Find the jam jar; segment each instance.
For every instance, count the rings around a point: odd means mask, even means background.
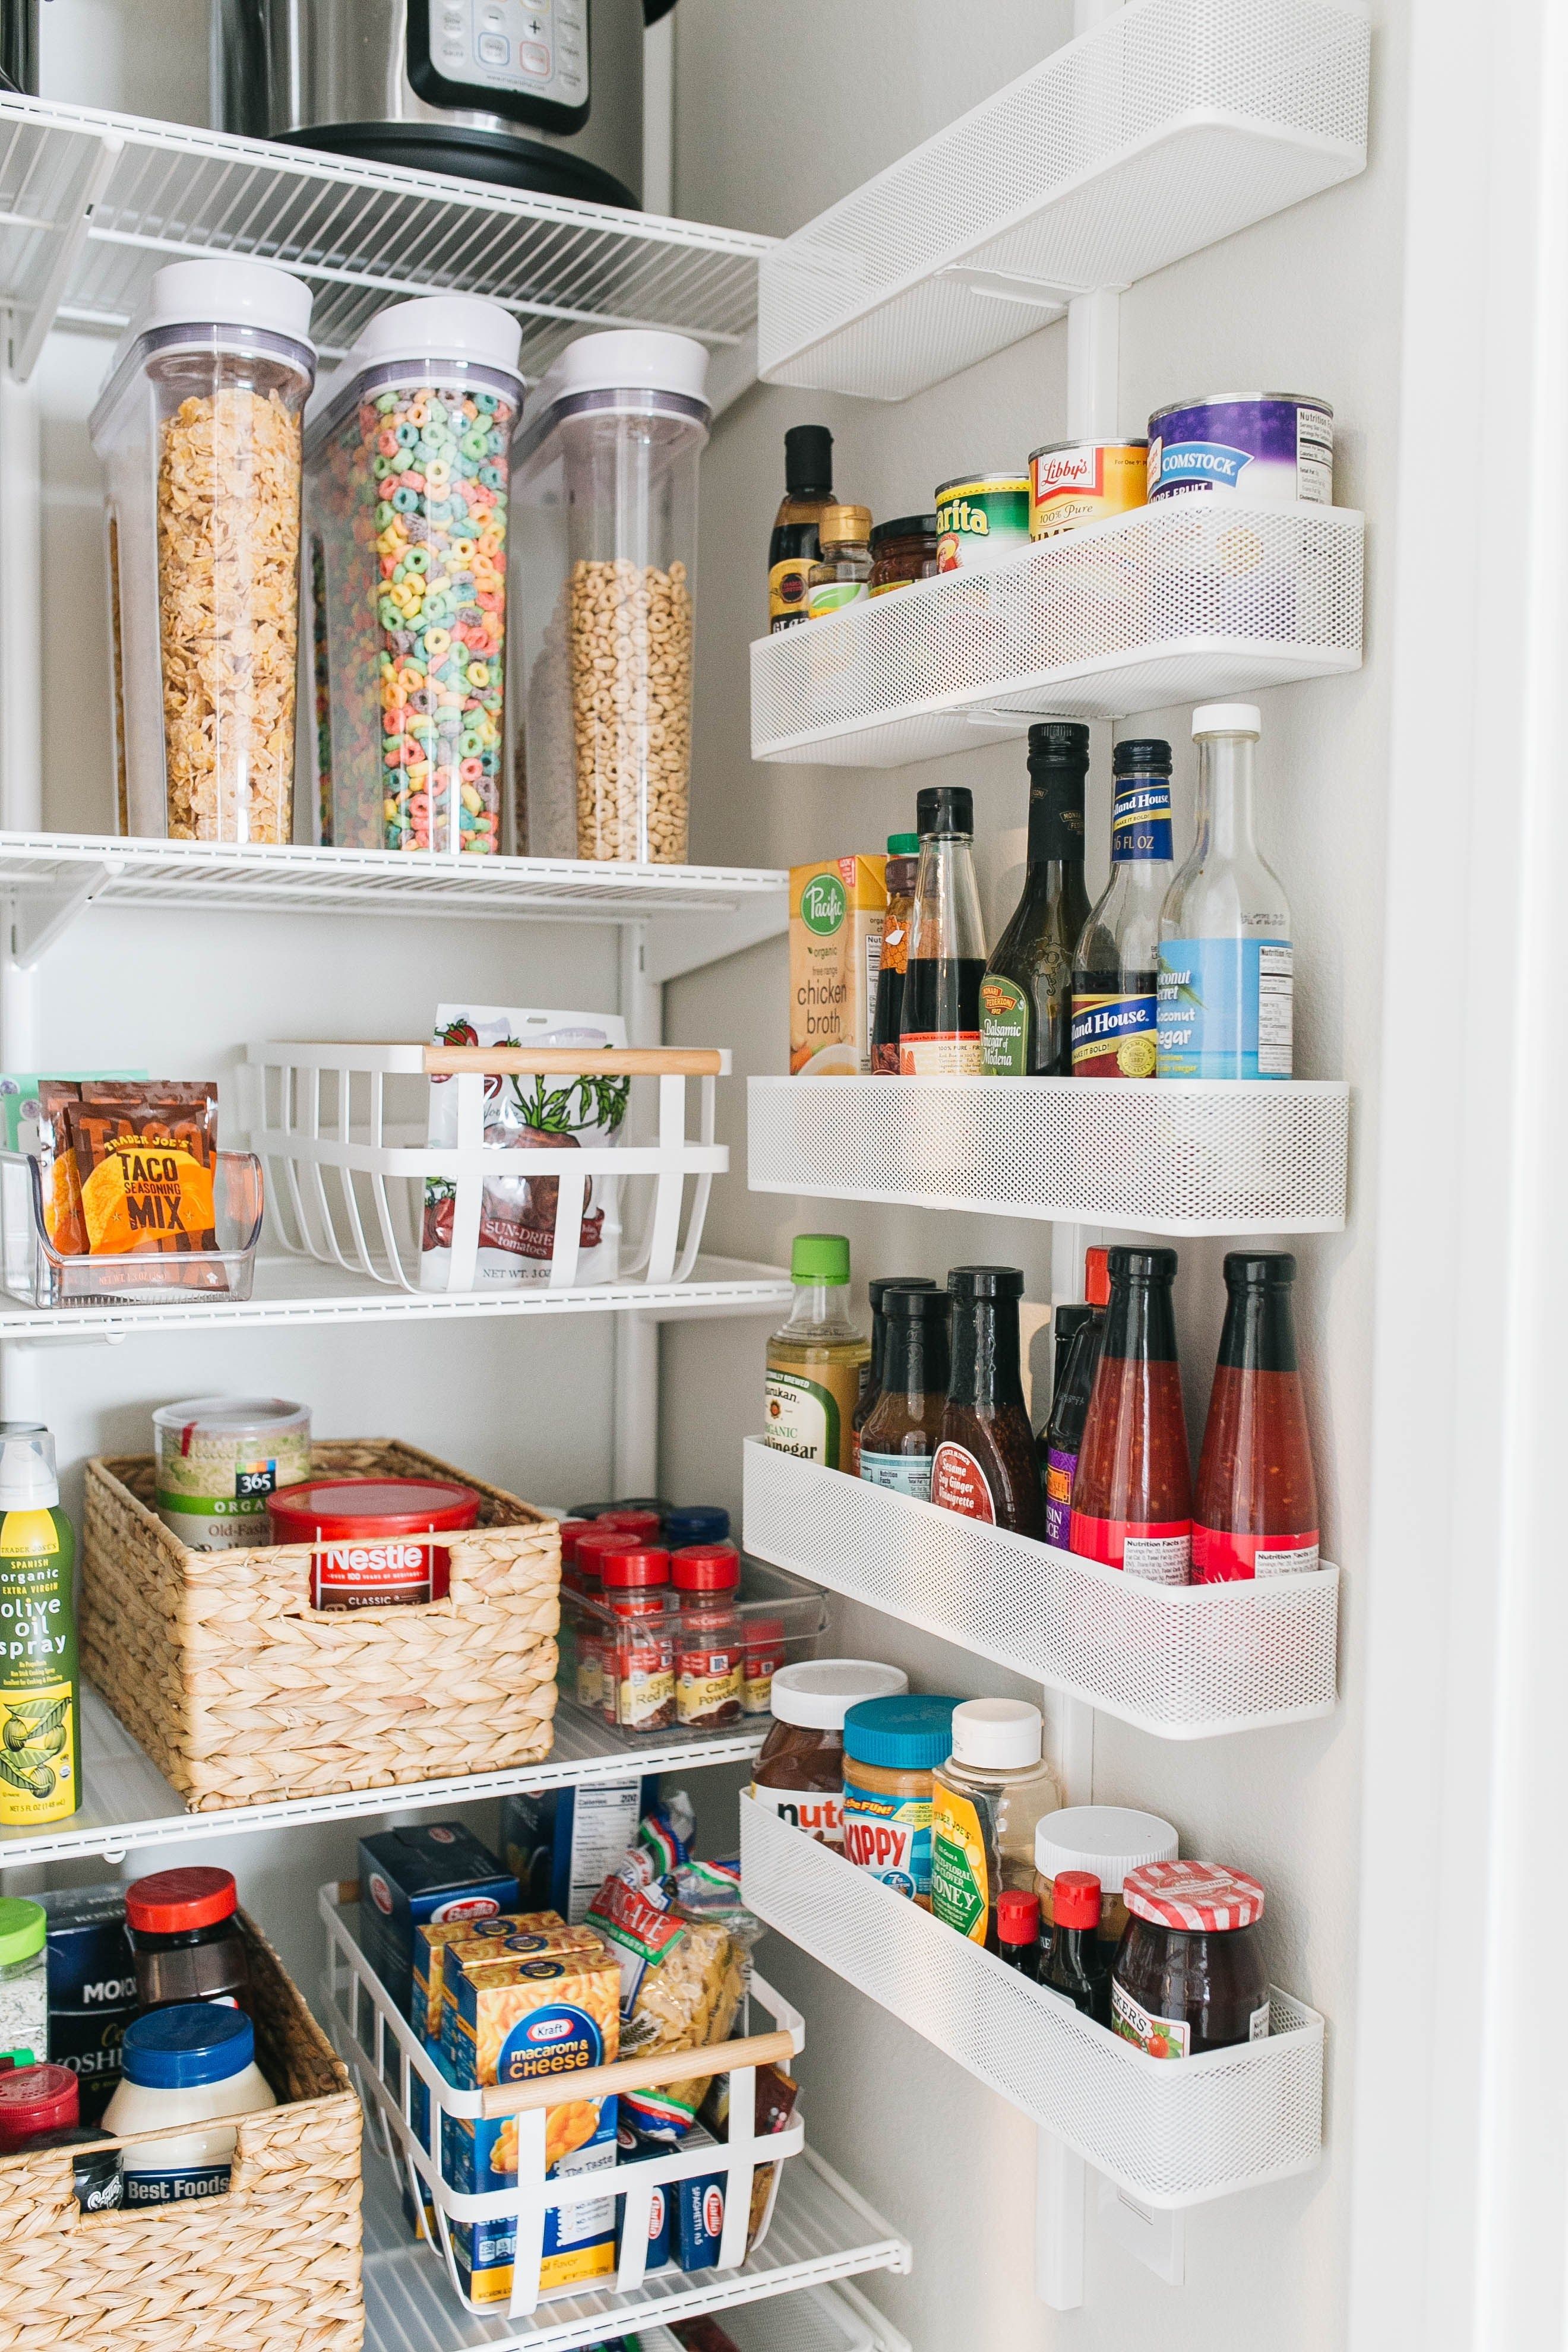
[[[1265,1891],[1256,1880],[1237,1870],[1189,1861],[1174,1860],[1152,1863],[1128,1874],[1121,1890],[1129,1918],[1116,1954],[1111,1980],[1112,2031],[1157,2058],[1178,2058],[1267,2038],[1269,2028],[1269,1985],[1259,1934]]]

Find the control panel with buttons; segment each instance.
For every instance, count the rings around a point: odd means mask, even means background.
[[[574,110],[584,107],[590,98],[586,0],[429,0],[429,61],[445,81],[544,100]]]

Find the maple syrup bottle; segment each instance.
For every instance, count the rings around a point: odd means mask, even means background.
[[[1249,1251],[1227,1254],[1224,1266],[1227,1303],[1202,1451],[1193,1537],[1193,1580],[1206,1583],[1313,1570],[1320,1566],[1317,1494],[1296,1351],[1290,1300],[1297,1262],[1288,1252]]]
[[[932,1465],[931,1502],[1039,1540],[1045,1537],[1045,1517],[1037,1451],[1022,1390],[1017,1304],[1025,1287],[1021,1269],[980,1265],[952,1269],[947,1285],[952,1303],[952,1362],[949,1394]]]

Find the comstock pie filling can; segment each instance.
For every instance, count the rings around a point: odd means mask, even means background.
[[[1329,403],[1314,397],[1284,394],[1220,394],[1173,404],[1153,413],[1149,421],[1147,484],[1150,503],[1192,493],[1225,493],[1255,506],[1287,507],[1300,503],[1332,504],[1333,414]]]
[[[277,1492],[268,1503],[274,1542],[311,1546],[310,1605],[317,1610],[334,1610],[420,1603],[447,1597],[449,1588],[449,1548],[437,1539],[441,1535],[473,1528],[478,1520],[481,1499],[475,1491],[456,1483],[420,1477],[319,1478]]]
[[[1148,445],[1145,440],[1118,441],[1075,440],[1043,446],[1030,455],[1030,538],[1037,541],[1142,507],[1147,501]]]

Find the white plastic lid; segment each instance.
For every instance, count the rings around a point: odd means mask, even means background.
[[[1128,1874],[1149,1864],[1174,1860],[1180,1842],[1175,1828],[1163,1818],[1137,1810],[1108,1806],[1065,1808],[1047,1816],[1037,1827],[1035,1855],[1037,1871],[1053,1880],[1060,1871],[1087,1870],[1098,1876],[1104,1893],[1119,1893]]]
[[[275,1397],[228,1397],[219,1395],[180,1401],[156,1410],[153,1417],[154,1429],[180,1432],[187,1430],[235,1434],[251,1431],[275,1431],[310,1423],[310,1407]]]
[[[1032,1767],[1041,1761],[1043,1725],[1041,1711],[1028,1703],[999,1698],[984,1698],[963,1702],[953,1711],[952,1727],[952,1756],[960,1763],[993,1769]]]
[[[1217,703],[1195,708],[1192,715],[1191,731],[1193,739],[1216,734],[1240,733],[1259,736],[1261,732],[1261,713],[1257,706],[1241,703]]]
[[[350,368],[378,366],[403,360],[468,360],[515,375],[519,373],[521,330],[519,321],[500,305],[484,298],[455,294],[415,299],[390,305],[374,315],[358,336]]]
[[[137,321],[137,334],[178,326],[210,322],[257,327],[310,346],[311,289],[301,279],[272,265],[246,258],[227,257],[222,260],[192,260],[165,266],[153,274],[145,314]]]
[[[542,379],[530,407],[541,414],[565,398],[594,390],[642,390],[665,393],[705,404],[709,354],[704,345],[679,334],[652,330],[615,330],[581,336],[566,347]]]
[[[908,1691],[908,1675],[900,1669],[876,1662],[855,1660],[825,1660],[785,1665],[773,1675],[770,1705],[774,1719],[798,1727],[842,1731],[847,1709],[862,1701],[900,1695]]]
[[[0,1435],[0,1512],[51,1509],[58,1506],[59,1498],[54,1438],[46,1428],[35,1431]]]

